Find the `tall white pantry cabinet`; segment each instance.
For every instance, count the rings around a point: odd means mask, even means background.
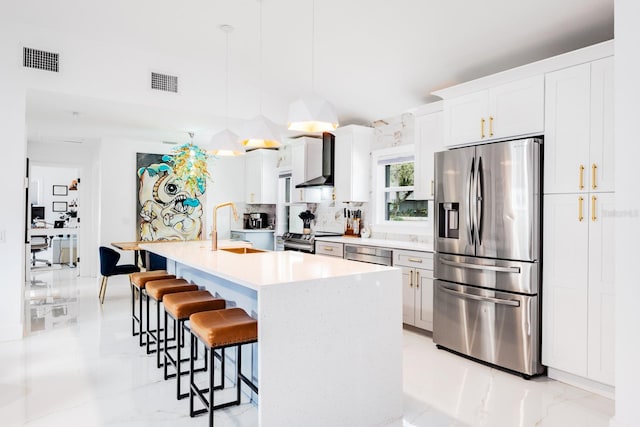
[[[581,384],[605,393],[612,393],[614,382],[614,229],[615,211],[613,109],[613,56],[603,59],[548,73],[545,82],[545,133],[543,267],[543,331],[542,362],[549,367],[549,376]]]

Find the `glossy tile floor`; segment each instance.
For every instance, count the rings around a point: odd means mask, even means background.
[[[8,426],[205,426],[205,417],[188,418],[188,400],[176,401],[174,383],[162,381],[161,372],[155,368],[153,356],[145,355],[130,334],[129,297],[126,277],[110,278],[105,304],[101,308],[97,300],[98,281],[94,278],[78,278],[76,270],[65,267],[57,270],[41,270],[34,272],[25,290],[27,323],[31,332],[24,340],[0,344],[0,425]],[[402,427],[477,426],[608,426],[614,409],[613,401],[546,378],[528,381],[436,349],[428,335],[404,330],[404,416],[402,422],[394,424]],[[257,410],[252,404],[248,404],[216,412],[216,426],[257,426]]]

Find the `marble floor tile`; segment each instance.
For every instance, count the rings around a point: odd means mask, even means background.
[[[188,416],[188,400],[175,401],[175,382],[163,380],[161,370],[155,369],[155,356],[147,356],[130,334],[129,293],[127,278],[123,276],[109,279],[105,303],[102,307],[97,300],[98,279],[77,277],[77,270],[65,268],[35,272],[25,286],[25,313],[29,334],[24,340],[0,343],[0,426],[205,426],[205,416],[192,419]],[[403,420],[392,424],[407,427],[474,426],[541,426],[546,427],[574,425],[596,427],[607,427],[614,411],[613,401],[545,377],[526,381],[521,378],[436,349],[429,334],[405,329],[403,341],[404,411]],[[248,427],[257,425],[257,409],[252,403],[216,412],[216,426]]]

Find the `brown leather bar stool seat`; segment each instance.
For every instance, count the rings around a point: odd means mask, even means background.
[[[150,271],[132,273],[129,275],[131,290],[131,302],[132,324],[132,335],[134,336],[139,335],[139,344],[141,347],[144,345],[143,340],[144,329],[142,320],[143,318],[142,312],[143,308],[142,299],[142,293],[148,281],[166,279],[171,278],[175,278],[176,276],[167,272],[166,270],[156,270]],[[135,301],[136,291],[139,299],[139,307],[138,314],[135,313]],[[137,333],[135,329],[136,323],[137,323],[139,327]]]
[[[160,311],[160,306],[163,300],[164,295],[181,292],[193,291],[198,290],[198,286],[180,278],[168,278],[170,279],[155,280],[146,282],[145,287],[145,291],[143,295],[146,301],[147,331],[146,329],[147,341],[147,355],[155,352],[150,349],[150,342],[154,341],[156,345],[156,359],[158,369],[162,366],[160,362],[160,333],[162,329]],[[149,299],[155,300],[156,304],[156,329],[150,329],[149,308]]]
[[[200,389],[195,382],[194,357],[190,361],[190,417],[209,412],[209,427],[214,425],[214,410],[241,404],[241,383],[248,385],[254,393],[258,394],[258,387],[241,373],[242,359],[242,345],[258,342],[258,321],[249,316],[241,307],[228,309],[196,313],[190,316],[191,340],[192,352],[197,343],[197,338],[209,349],[209,387],[205,389]],[[227,348],[232,346],[237,348],[235,385],[236,389],[236,400],[215,405],[214,399],[214,350]],[[194,398],[196,394],[204,405],[204,409],[194,410]]]
[[[169,351],[168,340],[168,333],[169,317],[173,322],[173,329],[178,336],[184,336],[184,329],[187,329],[186,324],[192,314],[205,311],[225,309],[227,302],[223,299],[214,297],[209,291],[205,290],[182,292],[169,294],[164,296],[163,303],[165,311],[164,318],[165,331],[164,334],[164,380],[177,376],[177,400],[187,397],[188,393],[181,394],[181,376],[189,373],[189,371],[183,372],[181,368],[181,362],[189,361],[189,358],[183,360],[181,357],[181,346],[179,342],[176,348],[176,355],[175,359]],[[195,371],[207,370],[207,357],[208,351],[205,350],[204,368]],[[177,371],[173,374],[168,374],[168,367],[170,363]],[[224,367],[224,353],[220,357]]]

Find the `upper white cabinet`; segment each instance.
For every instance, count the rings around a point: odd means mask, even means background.
[[[414,198],[418,200],[434,199],[435,184],[434,179],[434,153],[443,150],[443,111],[437,111],[426,115],[416,116],[415,121],[415,159],[414,182]]]
[[[445,100],[444,114],[445,132],[445,145],[450,146],[508,138],[541,133],[544,131],[544,75],[539,75],[492,87],[492,88]]]
[[[548,194],[561,193],[596,192],[607,192],[614,191],[614,171],[613,167],[614,149],[613,120],[613,58],[611,57],[549,73],[546,77],[546,111],[544,192]]]
[[[291,185],[292,189],[291,198],[291,203],[319,202],[321,199],[321,191],[316,188],[295,188],[295,186],[304,182],[322,176],[322,140],[317,138],[305,137],[301,137],[292,141],[291,145]]]
[[[335,197],[337,201],[346,202],[364,202],[369,200],[370,186],[370,148],[374,133],[373,128],[354,125],[348,125],[337,129],[332,132],[335,136],[334,184]]]
[[[245,171],[246,176],[245,189],[245,202],[249,204],[275,204],[277,197],[277,171],[278,153],[276,150],[262,149],[258,149],[248,152],[245,156]]]

